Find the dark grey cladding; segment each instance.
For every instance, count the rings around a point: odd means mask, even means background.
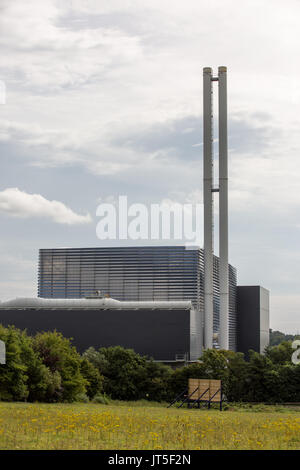
[[[146,355],[163,362],[173,361],[186,355],[187,359],[197,360],[199,356],[193,357],[191,328],[192,312],[186,308],[165,308],[143,309],[137,308],[133,309],[115,308],[100,309],[92,308],[66,308],[63,303],[53,308],[28,308],[25,303],[23,308],[9,307],[11,308],[0,307],[0,324],[5,326],[12,325],[20,329],[26,329],[28,334],[34,334],[38,332],[56,330],[68,338],[72,338],[72,342],[81,354],[91,346],[97,349],[101,347],[107,347],[119,345],[123,347],[133,349],[139,354]]]
[[[202,322],[204,307],[204,258],[202,249],[187,249],[183,246],[155,246],[151,247],[113,247],[41,249],[39,256],[38,296],[46,298],[81,298],[94,295],[97,290],[115,299],[122,301],[160,301],[191,300],[195,308],[199,313],[197,321]],[[236,350],[236,269],[229,265],[230,297],[229,326],[229,345],[232,350]],[[214,260],[214,333],[219,330],[219,310],[220,306],[219,285],[219,260],[215,255]],[[203,338],[198,338],[201,343]]]
[[[260,286],[237,286],[237,303],[238,325],[238,340],[237,347],[239,352],[243,352],[247,358],[249,357],[248,350],[253,350],[263,354],[265,349],[269,344],[269,291]]]

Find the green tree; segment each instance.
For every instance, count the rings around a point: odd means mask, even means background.
[[[109,369],[109,362],[106,358],[104,354],[99,351],[95,351],[97,350],[93,347],[90,347],[83,353],[82,357],[86,359],[91,363],[102,373],[107,370]]]
[[[204,368],[204,372],[207,378],[216,379],[221,379],[224,383],[227,382],[229,373],[228,364],[228,351],[212,349],[208,349],[203,352],[201,359]]]
[[[291,342],[297,339],[300,339],[300,335],[298,334],[299,335],[286,334],[279,331],[274,331],[271,329],[269,330],[270,334],[270,346],[275,346],[285,341],[291,341]]]
[[[247,364],[242,353],[236,353],[232,351],[208,349],[203,352],[201,360],[197,363],[181,368],[175,370],[172,375],[169,381],[170,394],[172,399],[182,391],[188,387],[188,378],[214,379],[218,379],[222,381],[222,388],[228,400],[239,400],[246,389],[247,369]]]
[[[199,363],[191,364],[187,366],[175,369],[169,379],[168,390],[169,388],[169,402],[176,398],[175,397],[188,388],[188,378],[206,378],[205,371],[205,366],[200,361]]]
[[[34,350],[39,354],[42,359],[44,365],[54,374],[59,372],[61,379],[61,397],[63,401],[76,401],[77,396],[81,395],[86,393],[86,386],[88,385],[88,381],[84,378],[81,372],[81,365],[82,361],[81,357],[74,346],[72,346],[70,340],[63,337],[61,333],[56,331],[50,332],[38,333],[33,339]]]
[[[141,397],[140,388],[140,378],[146,363],[146,359],[138,354],[132,349],[126,349],[120,346],[114,346],[116,347],[103,348],[99,349],[99,353],[105,357],[107,366],[105,367],[103,362],[104,369],[102,372],[104,376],[104,392],[114,399],[127,400],[136,400]]]
[[[292,342],[290,341],[284,341],[279,344],[275,346],[271,347],[269,346],[266,350],[266,357],[267,357],[271,360],[273,364],[290,364],[293,351],[294,351],[292,347]]]
[[[169,380],[172,375],[172,369],[168,366],[156,362],[152,359],[147,360],[143,369],[141,368],[141,373],[139,378],[140,384],[140,398],[145,398],[149,400],[156,401],[169,401]]]
[[[0,324],[0,339],[5,342],[6,348],[6,364],[0,365],[0,400],[11,401],[23,401],[27,399],[29,393],[27,383],[28,379],[27,372],[27,368],[22,359],[21,332],[12,326],[5,328]]]
[[[96,394],[102,393],[103,389],[103,381],[104,379],[95,365],[89,361],[86,357],[83,357],[80,368],[82,375],[86,381],[86,391],[87,395],[91,400]]]
[[[26,373],[28,378],[27,382],[28,390],[28,401],[58,401],[61,395],[61,378],[57,370],[53,372],[45,365],[44,366],[42,359],[39,354],[34,348],[34,343],[33,338],[27,335],[26,331],[22,331],[19,336],[21,352],[21,358],[22,362],[26,367]]]
[[[100,372],[104,376],[103,387],[104,392],[113,399],[130,400],[146,399],[159,401],[167,399],[169,394],[168,389],[169,379],[172,374],[172,369],[165,365],[154,362],[154,360],[136,353],[131,349],[126,349],[120,346],[114,346],[116,347],[102,348],[97,351],[93,348],[89,348],[82,356],[93,364]]]
[[[271,360],[267,357],[254,351],[250,350],[249,353],[250,358],[249,363],[247,379],[247,391],[243,397],[244,401],[265,402],[274,400],[274,389],[278,384],[278,375]]]
[[[226,383],[223,384],[223,388],[227,399],[230,401],[242,401],[242,399],[245,395],[247,391],[248,383],[248,362],[245,361],[243,353],[236,353],[232,351],[227,351],[226,353],[228,364],[228,374],[226,379]]]

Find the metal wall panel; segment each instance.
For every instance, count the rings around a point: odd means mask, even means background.
[[[183,246],[156,246],[152,247],[114,247],[41,249],[39,255],[38,296],[48,298],[81,298],[94,294],[96,290],[100,290],[104,294],[121,301],[148,300],[191,300],[198,313],[197,325],[199,338],[202,347],[202,333],[204,314],[204,253],[202,249],[187,249]],[[229,265],[230,302],[229,315],[229,348],[235,350],[236,346],[236,269]],[[214,286],[213,306],[214,304],[213,326],[214,332],[218,332],[219,326],[220,305],[219,284],[219,258],[214,256],[213,266]]]
[[[26,329],[29,335],[41,331],[51,331],[55,329],[68,338],[73,338],[73,343],[81,354],[91,346],[96,348],[120,345],[126,348],[132,348],[138,353],[152,357],[159,361],[174,361],[176,357],[186,355],[189,359],[190,345],[190,310],[184,309],[142,309],[129,310],[121,309],[102,310],[72,309],[10,309],[6,310],[0,308],[0,324],[5,326],[12,325],[20,329]]]
[[[265,349],[269,344],[269,330],[270,326],[269,317],[269,291],[262,287],[260,287],[260,352],[263,353]]]
[[[265,289],[259,286],[237,286],[237,295],[238,339],[238,343],[237,348],[239,352],[243,352],[248,358],[248,351],[251,349],[260,353],[263,353],[265,348],[269,343],[269,292]]]

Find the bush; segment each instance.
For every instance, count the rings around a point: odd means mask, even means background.
[[[82,358],[80,369],[82,375],[86,381],[86,393],[90,400],[96,395],[103,391],[103,382],[104,378],[96,367],[84,357]]]
[[[188,387],[188,378],[209,378],[222,380],[222,387],[228,401],[235,402],[262,402],[275,403],[300,401],[300,365],[291,364],[292,347],[289,342],[267,348],[265,356],[253,351],[249,351],[249,361],[245,361],[243,354],[222,350],[206,350],[198,363],[193,364],[174,370],[167,366],[120,346],[99,349],[89,348],[81,357],[71,342],[56,331],[52,332],[40,333],[33,337],[28,336],[26,332],[17,329],[12,326],[5,328],[0,325],[0,339],[5,342],[7,363],[0,366],[0,400],[13,401],[42,401],[46,402],[81,401],[107,404],[109,400],[108,396],[116,400],[170,401]]]
[[[0,400],[16,400],[20,401],[24,400],[33,401],[56,401],[60,399],[61,393],[61,377],[58,371],[52,372],[44,363],[38,352],[34,350],[34,343],[33,338],[28,336],[25,331],[18,330],[13,327],[4,328],[0,324],[0,337],[6,344],[6,354],[7,364],[0,366]]]
[[[113,399],[120,400],[136,400],[143,399],[159,401],[167,400],[169,394],[168,387],[168,383],[172,373],[172,369],[165,365],[154,362],[154,360],[138,354],[131,349],[126,349],[121,346],[102,348],[97,351],[93,348],[89,348],[82,356],[94,365],[104,377],[103,384],[103,391]]]
[[[49,368],[52,373],[58,372],[61,377],[61,400],[70,402],[75,401],[76,397],[83,393],[85,395],[88,382],[83,376],[81,372],[81,367],[82,359],[74,346],[72,346],[70,340],[63,337],[61,333],[55,331],[53,332],[38,333],[34,338],[33,343],[34,350],[40,355],[45,366]]]
[[[13,327],[5,328],[0,324],[0,339],[5,342],[6,348],[6,364],[0,366],[0,400],[11,401],[23,401],[27,399],[29,393],[27,384],[28,378],[27,373],[27,368],[22,357],[22,341],[21,337],[22,335],[21,331],[16,329]]]
[[[104,392],[113,399],[126,400],[138,400],[141,396],[140,382],[145,378],[145,371],[146,359],[136,353],[131,349],[125,349],[119,346],[115,347],[103,348],[99,350],[100,355],[103,355],[107,362],[107,366],[103,369],[104,381]]]
[[[84,403],[88,403],[90,401],[88,396],[87,395],[87,394],[82,393],[78,395],[77,395],[74,401],[77,402]]]
[[[267,402],[271,403],[290,402],[300,402],[300,365],[292,365],[291,360],[291,348],[289,344],[283,344],[268,349],[265,355],[249,350],[249,361],[245,361],[243,354],[231,351],[217,350],[205,350],[199,363],[175,370],[169,379],[170,399],[174,398],[182,391],[188,387],[188,378],[202,378],[221,379],[223,392],[227,400],[233,402]]]
[[[140,399],[145,398],[150,401],[156,401],[160,402],[169,400],[169,381],[171,376],[173,372],[170,367],[160,363],[156,363],[152,358],[145,363],[143,377],[141,373],[140,382]]]
[[[204,367],[202,363],[195,363],[197,364],[192,364],[185,367],[178,368],[174,370],[168,381],[168,386],[169,396],[168,401],[175,399],[175,397],[185,390],[188,386],[188,378],[205,378]]]
[[[92,401],[92,403],[102,404],[107,405],[110,403],[110,399],[104,394],[100,394],[95,395]]]

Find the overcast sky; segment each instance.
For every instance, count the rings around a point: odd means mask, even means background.
[[[39,0],[2,0],[0,4],[0,79],[6,84],[6,104],[0,105],[0,214],[1,234],[0,299],[36,295],[38,250],[44,247],[108,245],[96,238],[96,210],[98,203],[126,194],[131,202],[156,203],[164,200],[202,202],[202,68],[211,65],[216,75],[219,64],[228,67],[230,249],[230,262],[238,269],[238,283],[244,285],[262,285],[271,291],[271,328],[293,333],[300,332],[300,140],[300,59],[299,34],[300,0],[277,1],[257,0],[211,0],[207,2],[199,0],[96,0],[69,1]]]

